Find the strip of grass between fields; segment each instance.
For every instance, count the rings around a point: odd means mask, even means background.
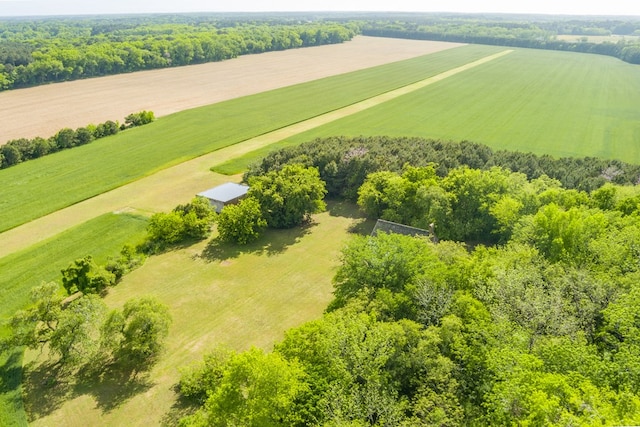
[[[0,231],[4,231],[34,219],[193,158],[251,138],[325,113],[424,79],[501,50],[500,48],[484,46],[465,46],[429,55],[249,96],[166,116],[147,126],[97,141],[92,144],[25,163],[0,172]]]
[[[334,122],[338,120],[380,105],[444,80],[455,75],[499,58],[513,52],[513,50],[505,50],[452,69],[415,83],[382,94],[314,118],[286,128],[272,136],[265,135],[260,137],[262,147],[248,153],[241,157],[230,160],[212,168],[212,171],[228,175],[240,173],[251,161],[255,161],[260,156],[276,148],[282,148],[293,144],[283,139],[301,134]],[[263,146],[272,140],[273,144]]]

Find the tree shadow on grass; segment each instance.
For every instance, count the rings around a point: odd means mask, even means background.
[[[212,239],[200,255],[200,257],[210,262],[217,261],[223,261],[236,258],[242,254],[254,254],[272,256],[285,252],[288,247],[297,243],[306,235],[310,233],[312,228],[317,225],[313,221],[309,221],[303,225],[289,229],[267,229],[256,241],[243,245],[224,242],[217,238]]]
[[[50,414],[61,407],[64,402],[68,399],[73,387],[72,382],[72,376],[67,374],[60,364],[48,361],[39,364],[33,362],[25,366],[23,382],[24,403],[24,407],[30,421],[46,416]]]
[[[115,365],[103,365],[99,370],[87,367],[79,370],[66,368],[58,362],[45,361],[39,364],[33,362],[25,367],[23,386],[26,398],[24,403],[25,409],[31,421],[38,419],[51,414],[62,406],[65,401],[81,396],[90,395],[95,399],[97,407],[104,413],[108,413],[139,393],[146,391],[154,385],[145,373],[137,372],[131,369]]]
[[[104,413],[108,413],[136,395],[144,392],[150,389],[154,384],[150,379],[148,372],[140,372],[130,367],[116,364],[104,365],[99,369],[91,368],[82,369],[77,376],[77,381],[72,392],[77,396],[84,395],[92,395],[96,402],[96,406]]]
[[[331,216],[348,218],[354,220],[348,230],[349,233],[364,235],[370,235],[375,225],[375,220],[367,219],[355,203],[343,200],[329,200],[327,204],[328,211]]]
[[[179,389],[179,384],[175,384],[173,388],[174,392],[178,395],[178,397],[169,410],[163,416],[160,423],[161,427],[169,427],[178,425],[181,418],[194,414],[202,405],[195,400],[187,398],[180,394]]]
[[[21,409],[23,404],[20,387],[22,380],[22,357],[23,353],[22,349],[14,348],[0,357],[0,395],[4,402],[10,402],[10,406],[17,409],[16,411]]]

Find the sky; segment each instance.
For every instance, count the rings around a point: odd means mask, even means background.
[[[580,15],[631,15],[640,16],[640,0],[445,0],[270,0],[76,0],[0,0],[0,16],[57,15],[140,13],[218,12],[313,11],[390,11],[500,13],[526,13]]]

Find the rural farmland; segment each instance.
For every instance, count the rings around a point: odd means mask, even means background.
[[[434,403],[456,425],[475,418],[498,425],[517,416],[495,403],[531,395],[524,387],[539,387],[541,400],[558,390],[601,411],[594,415],[586,404],[565,406],[545,418],[571,420],[574,412],[599,421],[637,422],[635,380],[616,374],[631,371],[632,363],[620,356],[606,378],[597,375],[613,355],[634,353],[637,265],[639,191],[632,185],[619,190],[610,183],[590,194],[565,189],[547,176],[535,180],[497,168],[484,171],[462,167],[436,177],[435,168],[406,164],[401,172],[382,169],[389,159],[379,158],[365,165],[369,148],[361,146],[326,164],[321,174],[360,158],[365,173],[378,173],[357,198],[328,200],[326,211],[309,215],[303,225],[287,229],[270,228],[245,247],[221,240],[216,228],[209,237],[150,250],[144,263],[127,274],[101,298],[110,310],[124,308],[132,298],[151,296],[166,306],[171,317],[165,348],[149,371],[78,371],[69,376],[50,357],[50,348],[11,352],[1,374],[0,421],[12,425],[175,425],[198,408],[179,387],[182,371],[222,344],[235,352],[264,351],[283,357],[345,359],[356,371],[365,357],[382,357],[340,386],[359,394],[371,391],[360,383],[383,384],[385,370],[405,369],[414,376],[393,378],[381,390],[404,388],[419,397],[395,401],[398,392],[372,395],[392,419],[413,412],[406,422],[432,420]],[[7,120],[7,131],[31,136],[22,119],[35,100],[44,97],[40,134],[149,109],[161,117],[153,123],[0,171],[0,319],[6,320],[29,302],[29,290],[41,281],[59,280],[58,272],[74,260],[91,253],[100,264],[112,259],[125,244],[135,245],[149,238],[145,228],[161,213],[188,202],[197,192],[229,180],[239,181],[250,160],[260,159],[270,150],[325,137],[418,137],[481,143],[492,149],[557,156],[594,157],[640,164],[640,98],[628,94],[640,92],[640,68],[614,58],[568,52],[365,37],[344,44],[253,55],[226,62],[92,79],[0,93],[0,104],[9,99],[18,114]],[[455,228],[487,227],[469,238],[437,245],[425,239],[386,237],[367,240],[375,218],[423,209]],[[344,400],[322,381],[314,385],[337,408]],[[298,373],[298,361],[288,362],[276,378]],[[321,332],[329,327],[342,341],[335,348]],[[308,367],[295,381],[308,381],[318,373]],[[571,351],[585,357],[584,367],[572,360]],[[480,380],[492,385],[485,401]],[[311,164],[318,150],[297,160]],[[105,102],[93,110],[90,95]],[[324,415],[302,411],[307,421]],[[406,279],[399,287],[378,283]],[[0,108],[1,121],[15,112]],[[214,173],[227,165],[233,176]],[[428,386],[416,385],[422,376],[430,378]],[[343,320],[360,326],[341,329]],[[220,399],[222,387],[207,395]],[[358,283],[349,282],[351,275],[364,278]],[[352,414],[335,415],[345,423]],[[629,336],[614,346],[615,338]]]
[[[557,157],[574,156],[591,156],[640,163],[640,124],[637,113],[640,109],[640,98],[628,94],[640,92],[640,75],[636,66],[603,56],[517,49],[501,60],[451,78],[440,84],[427,87],[380,106],[342,119],[292,138],[297,143],[318,137],[338,135],[357,136],[361,135],[426,136],[447,140],[466,140],[487,144],[494,148],[553,155]]]
[[[160,117],[180,111],[322,78],[403,60],[455,47],[460,44],[394,39],[387,39],[359,36],[348,43],[242,56],[228,61],[141,72],[62,83],[4,92],[0,92],[0,145],[13,138],[49,137],[64,127],[74,128],[108,120],[121,120],[133,111],[150,110]],[[34,124],[32,117],[39,117]]]

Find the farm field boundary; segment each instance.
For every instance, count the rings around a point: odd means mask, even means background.
[[[454,43],[357,36],[351,42],[244,56],[220,62],[146,71],[53,84],[31,88],[13,90],[0,93],[0,144],[18,138],[47,137],[65,127],[75,128],[109,120],[121,120],[129,113],[142,110],[152,110],[158,117],[193,108],[296,84],[412,58],[460,46]]]
[[[144,127],[134,128],[71,150],[66,150],[0,170],[0,231],[4,231],[45,215],[191,159],[246,140],[317,116],[419,81],[502,50],[494,47],[468,45],[415,58],[235,99],[166,116]]]
[[[219,164],[290,137],[384,103],[509,54],[512,50],[504,50],[420,81],[382,94],[334,111],[262,135],[179,164],[150,176],[55,212],[0,234],[4,244],[0,247],[0,257],[29,246],[40,240],[54,235],[79,223],[89,220],[98,214],[130,207],[144,211],[167,210],[202,190],[225,181],[228,177],[211,173],[209,169],[212,164]]]

